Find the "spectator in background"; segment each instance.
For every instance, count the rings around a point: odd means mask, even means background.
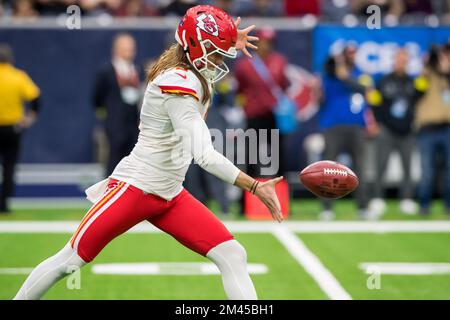
[[[114,14],[115,16],[122,17],[137,17],[154,16],[158,14],[157,9],[149,5],[143,0],[129,0],[122,3],[118,10]]]
[[[300,16],[308,14],[313,14],[311,15],[319,16],[320,14],[320,0],[299,1],[297,0],[284,0],[284,10],[285,16],[289,17],[294,16]]]
[[[252,0],[250,1],[242,1],[242,3],[237,3],[238,8],[237,9],[237,14],[240,16],[268,17],[277,17],[282,15],[282,2],[275,0]]]
[[[33,18],[39,16],[38,12],[34,9],[33,2],[32,0],[18,0],[13,3],[13,16],[16,18]]]
[[[211,4],[223,10],[229,14],[230,15],[236,15],[236,1],[230,0],[214,0]],[[209,2],[211,1],[206,1]]]
[[[352,13],[352,7],[349,1],[331,0],[322,0],[320,9],[321,15],[321,20],[323,20],[341,23],[344,17]]]
[[[341,55],[330,57],[326,63],[324,76],[322,81],[323,85],[323,99],[319,114],[319,127],[323,132],[325,140],[325,148],[324,157],[328,160],[336,160],[341,153],[346,153],[352,158],[352,167],[359,178],[360,184],[355,193],[358,206],[358,214],[360,218],[367,219],[376,218],[367,208],[368,202],[364,163],[365,159],[366,129],[371,129],[368,125],[368,117],[371,113],[365,101],[365,95],[368,88],[371,84],[367,75],[363,75],[354,65],[356,46],[347,46]],[[332,209],[332,202],[328,200],[323,202],[324,209],[319,218],[325,220],[333,219],[335,215]]]
[[[424,215],[429,214],[436,176],[436,162],[438,154],[443,157],[445,169],[444,188],[444,201],[446,213],[450,215],[450,85],[449,81],[450,71],[450,56],[448,53],[449,47],[442,49],[436,47],[432,47],[427,60],[423,75],[427,82],[426,86],[427,90],[423,97],[419,100],[415,117],[415,124],[418,130],[418,144],[421,156],[421,177],[418,190],[418,194],[420,205],[420,213]]]
[[[79,4],[83,10],[83,12],[89,15],[94,15],[107,14],[112,15],[120,9],[122,4],[123,4],[127,1],[121,0],[78,0]]]
[[[353,13],[359,16],[364,16],[369,15],[367,8],[372,5],[377,5],[381,9],[381,13],[384,18],[393,21],[398,22],[405,9],[404,2],[400,0],[360,0],[358,1],[350,1]]]
[[[141,98],[140,81],[140,76],[138,70],[134,62],[136,51],[136,46],[134,38],[128,34],[118,34],[113,41],[112,58],[111,62],[101,68],[98,73],[95,81],[93,93],[93,104],[98,109],[106,111],[106,116],[104,120],[106,133],[109,145],[109,152],[107,168],[107,176],[111,173],[119,161],[125,156],[129,154],[137,141],[138,133],[139,109],[138,104]]]
[[[46,16],[53,15],[66,14],[67,7],[71,5],[78,5],[80,1],[76,0],[36,0],[36,8],[40,15],[44,15]]]
[[[432,14],[433,12],[433,6],[431,2],[431,0],[403,0],[405,9],[404,12],[406,14],[415,14],[419,13],[422,14]]]
[[[380,102],[376,99],[368,99],[374,106],[373,110],[380,129],[375,141],[375,148],[376,164],[374,198],[370,203],[370,210],[380,215],[384,213],[386,209],[386,204],[384,200],[383,187],[383,177],[386,171],[387,166],[390,154],[394,151],[398,151],[401,160],[403,171],[403,178],[401,182],[400,193],[401,200],[400,205],[400,211],[405,214],[413,214],[417,212],[418,208],[417,204],[412,200],[414,195],[414,190],[411,178],[411,160],[413,151],[415,144],[415,138],[413,134],[413,124],[415,109],[415,104],[422,93],[417,81],[412,77],[407,74],[407,67],[409,59],[407,50],[399,49],[395,57],[394,69],[392,73],[386,75],[380,79],[377,87],[381,96]]]
[[[168,5],[160,9],[160,13],[165,16],[171,15],[178,16],[183,16],[188,9],[197,5],[199,1],[195,0],[172,0]]]
[[[274,109],[278,103],[277,99],[274,95],[271,86],[276,84],[281,90],[285,91],[289,85],[289,81],[286,76],[285,69],[288,63],[286,58],[281,54],[274,50],[275,31],[267,27],[257,31],[257,37],[259,37],[258,48],[252,60],[244,56],[237,61],[235,68],[235,76],[238,82],[238,93],[247,118],[247,129],[253,129],[257,132],[262,129],[268,130],[268,145],[258,139],[258,154],[260,154],[259,149],[264,146],[268,148],[271,143],[270,138],[270,130],[277,129],[274,113]],[[247,160],[248,167],[247,170],[251,176],[262,177],[260,161],[254,165]],[[279,148],[279,170],[275,175],[281,175],[283,172],[283,142],[280,135]],[[264,73],[268,74],[271,79],[271,81],[264,76]],[[248,143],[247,145],[246,157],[249,157]]]
[[[18,156],[20,145],[21,133],[35,122],[39,108],[39,99],[40,93],[39,89],[27,74],[13,66],[13,54],[11,48],[5,44],[0,44],[0,155],[2,159],[3,169],[3,177],[2,188],[0,196],[0,213],[6,213],[10,211],[8,200],[13,194],[14,190],[14,173],[16,164],[18,160]],[[25,101],[31,104],[28,111],[24,106]]]

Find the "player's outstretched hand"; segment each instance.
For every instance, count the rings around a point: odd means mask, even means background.
[[[283,180],[283,177],[278,177],[265,182],[260,182],[254,194],[267,206],[271,213],[274,219],[281,223],[283,220],[280,203],[276,194],[275,189],[276,184]]]
[[[243,51],[243,53],[247,56],[251,58],[252,56],[249,52],[247,48],[248,47],[257,50],[258,48],[257,46],[251,43],[251,41],[257,41],[260,39],[257,37],[248,35],[252,30],[256,28],[255,24],[250,26],[249,27],[242,29],[238,29],[238,35],[236,45],[236,49],[239,50]],[[238,28],[241,22],[241,18],[239,17],[235,20],[235,24],[237,28]]]

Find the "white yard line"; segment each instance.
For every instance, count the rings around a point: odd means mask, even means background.
[[[15,275],[26,275],[30,273],[34,269],[32,268],[0,268],[0,274]]]
[[[321,262],[292,231],[287,228],[282,226],[279,226],[273,229],[273,234],[285,247],[294,258],[316,282],[323,291],[331,300],[350,300],[352,299],[348,292],[344,289],[333,275]]]
[[[153,262],[149,263],[116,263],[96,264],[92,265],[91,271],[95,274],[116,275],[174,275],[178,276],[199,275],[220,275],[220,271],[214,263],[192,262]],[[27,275],[34,269],[32,268],[0,268],[0,275]],[[249,274],[266,274],[269,270],[265,264],[257,264],[249,263],[247,267]]]
[[[254,233],[264,233],[271,232],[279,226],[283,226],[293,232],[300,233],[402,233],[406,233],[410,232],[419,233],[431,233],[450,232],[450,221],[391,221],[369,222],[352,222],[338,221],[334,222],[290,221],[285,221],[280,225],[275,222],[269,221],[237,221],[233,222],[224,222],[231,232]],[[74,232],[81,221],[0,221],[0,233],[70,233]],[[134,227],[127,232],[131,233],[157,233],[161,231],[147,222],[144,222]]]
[[[376,273],[380,274],[389,275],[435,275],[450,274],[450,263],[429,263],[407,262],[367,262],[359,264],[359,268],[367,273],[372,274]]]
[[[95,274],[122,275],[176,275],[180,276],[189,275],[220,275],[220,271],[214,263],[192,262],[154,262],[150,263],[118,263],[96,264],[92,266],[92,272]],[[264,274],[268,272],[268,267],[264,264],[255,264],[249,263],[247,267],[249,274]]]
[[[425,233],[429,232],[434,233],[442,232],[446,233],[450,232],[450,221],[378,221],[374,222],[362,221],[335,221],[331,222],[299,221],[290,221],[286,224],[291,231],[302,233],[388,233],[392,232],[399,233],[406,233],[410,232],[419,233]]]

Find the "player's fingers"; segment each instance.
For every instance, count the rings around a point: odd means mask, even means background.
[[[281,206],[277,196],[274,194],[271,198],[271,207],[272,207],[274,212],[277,214],[281,212]]]
[[[279,223],[281,223],[283,220],[282,215],[279,213],[277,213],[276,218]]]
[[[259,41],[259,38],[255,36],[252,36],[248,35],[247,37],[247,41]]]
[[[240,25],[241,21],[241,17],[237,17],[237,18],[234,23],[235,23],[236,27],[238,27]]]
[[[247,41],[246,46],[255,50],[259,49],[258,48],[257,46],[252,44],[253,43],[248,42]]]
[[[271,206],[270,208],[269,206],[269,210],[274,220],[280,221],[280,216],[277,209],[275,207]]]
[[[255,26],[257,25],[252,25],[242,30],[246,33],[246,34],[250,32],[257,27]]]
[[[242,50],[246,56],[249,56],[247,57],[252,58],[252,56],[246,48],[245,46]]]
[[[272,213],[273,218],[277,220],[279,223],[283,221],[283,216],[282,218],[281,212],[277,212],[279,211]]]
[[[273,202],[274,200],[274,205],[278,212],[281,212],[281,207],[280,203],[276,194],[274,196]]]
[[[282,176],[275,178],[271,180],[273,183],[275,185],[282,181],[284,177]]]

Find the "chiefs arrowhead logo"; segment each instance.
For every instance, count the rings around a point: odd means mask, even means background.
[[[202,30],[209,34],[213,35],[214,36],[218,36],[218,26],[214,18],[211,14],[207,14],[203,13],[197,17],[197,26]]]

